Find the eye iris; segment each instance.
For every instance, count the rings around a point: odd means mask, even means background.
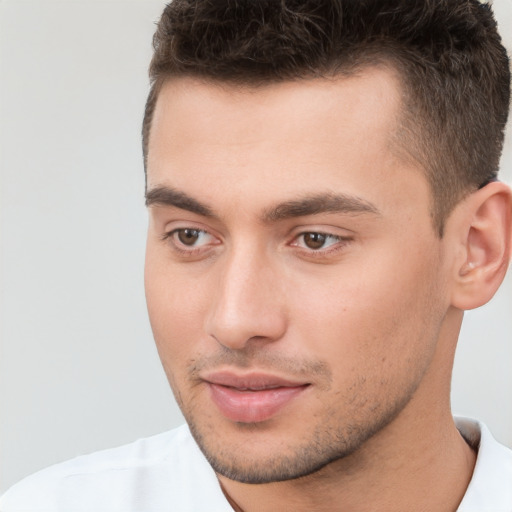
[[[326,241],[326,235],[319,233],[306,233],[304,236],[304,242],[307,247],[311,249],[319,249],[323,247]]]
[[[199,236],[199,231],[194,229],[181,229],[183,230],[179,230],[177,234],[178,236],[179,241],[185,245],[191,246],[192,245],[198,240]]]

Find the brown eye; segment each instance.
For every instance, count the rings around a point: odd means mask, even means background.
[[[327,235],[320,233],[305,233],[303,235],[304,245],[310,249],[320,249],[326,244]]]
[[[198,240],[200,236],[200,231],[195,229],[181,229],[176,232],[178,240],[184,245],[191,246],[195,244]]]

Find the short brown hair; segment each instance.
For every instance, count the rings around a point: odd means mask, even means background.
[[[142,132],[145,169],[152,117],[161,85],[172,76],[193,76],[208,80],[255,86],[276,82],[348,74],[369,65],[388,63],[398,70],[404,86],[404,114],[399,133],[400,145],[424,167],[434,197],[432,212],[434,225],[442,236],[445,219],[459,200],[468,193],[496,179],[498,170],[510,100],[510,73],[508,55],[502,44],[490,5],[473,0],[173,0],[164,10],[153,39],[154,53],[150,68],[151,88],[146,105]]]

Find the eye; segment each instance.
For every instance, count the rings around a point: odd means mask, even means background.
[[[185,251],[199,250],[211,245],[217,245],[218,241],[215,237],[206,231],[195,228],[178,228],[166,233],[163,238],[171,241],[176,250]]]
[[[174,233],[178,240],[183,244],[187,246],[194,246],[198,240],[200,240],[202,232],[200,230],[194,229],[184,228],[186,229],[180,229],[175,231]]]
[[[317,250],[322,248],[326,243],[328,236],[322,233],[304,233],[302,237],[304,245],[310,249]]]
[[[345,238],[335,235],[318,232],[306,232],[300,234],[296,239],[293,245],[303,248],[306,248],[314,251],[318,251],[322,249],[326,249],[335,244],[341,241],[345,240]]]

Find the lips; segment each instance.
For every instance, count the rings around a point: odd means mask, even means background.
[[[310,383],[295,382],[275,376],[264,374],[256,374],[238,375],[228,372],[219,372],[208,375],[204,379],[209,388],[212,400],[223,415],[229,420],[242,423],[258,423],[269,419],[275,415],[289,403],[303,393],[308,387]]]

